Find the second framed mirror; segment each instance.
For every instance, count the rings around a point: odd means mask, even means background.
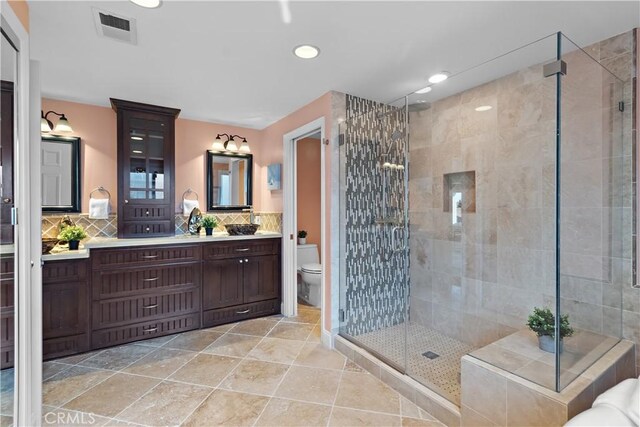
[[[226,210],[238,210],[248,208],[252,205],[252,178],[253,156],[248,154],[223,153],[211,151],[207,151],[207,211]]]

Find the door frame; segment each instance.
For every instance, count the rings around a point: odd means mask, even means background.
[[[17,105],[14,123],[15,147],[15,171],[14,206],[17,210],[17,223],[15,227],[15,244],[16,264],[14,280],[15,286],[15,340],[14,351],[16,355],[14,365],[14,425],[40,425],[41,420],[42,384],[42,351],[41,232],[40,135],[39,129],[40,115],[40,99],[39,66],[36,61],[30,61],[29,35],[8,2],[1,2],[0,11],[2,28],[18,49],[17,81],[15,101]]]
[[[321,324],[324,331],[325,315],[326,264],[329,260],[324,259],[325,235],[327,218],[326,213],[326,182],[325,117],[322,116],[288,133],[283,136],[283,240],[282,244],[283,252],[282,268],[283,274],[283,315],[288,316],[297,316],[297,196],[297,148],[296,141],[307,136],[320,132],[321,160],[321,246],[318,250],[322,252],[321,295]]]

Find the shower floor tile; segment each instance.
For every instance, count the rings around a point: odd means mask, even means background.
[[[439,332],[416,323],[409,323],[406,333],[407,362],[406,373],[410,376],[457,405],[460,405],[460,380],[461,358],[475,349],[472,346],[449,337]],[[401,367],[405,365],[405,338],[404,323],[353,337],[358,341],[371,350],[386,358],[391,362]]]

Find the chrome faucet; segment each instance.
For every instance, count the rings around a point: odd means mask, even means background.
[[[252,206],[248,207],[250,208],[244,209],[243,208],[242,212],[249,212],[250,214],[250,224],[254,224],[255,222],[254,207]]]

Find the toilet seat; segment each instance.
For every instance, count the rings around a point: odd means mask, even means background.
[[[300,271],[311,274],[320,274],[322,273],[322,269],[321,264],[313,263],[309,264],[305,264],[300,267]]]

